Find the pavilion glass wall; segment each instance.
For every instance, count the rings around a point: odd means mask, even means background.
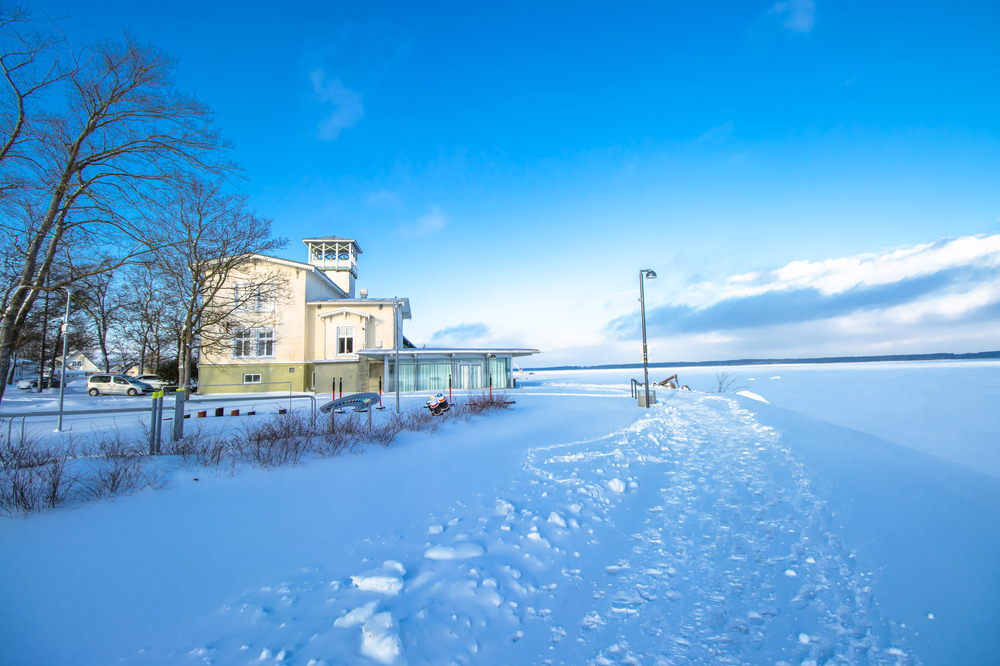
[[[454,388],[465,388],[476,389],[487,388],[491,379],[493,388],[510,388],[510,358],[500,358],[488,360],[489,373],[485,372],[487,360],[483,358],[462,358],[453,360],[449,358],[414,358],[400,354],[398,370],[400,392],[433,390],[440,391],[449,388],[449,377]],[[390,355],[387,359],[387,391],[394,391],[397,372],[395,365],[395,357]],[[475,379],[464,387],[459,374],[464,371],[464,377]],[[468,373],[469,365],[476,367],[477,372]]]

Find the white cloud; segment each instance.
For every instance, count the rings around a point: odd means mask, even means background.
[[[885,318],[895,323],[912,325],[931,320],[956,320],[995,303],[1000,303],[1000,280],[989,283],[977,285],[968,290],[924,299],[884,310]]]
[[[811,0],[788,0],[783,2],[779,2],[772,6],[770,13],[785,16],[783,26],[794,32],[809,33],[815,25],[815,3]]]
[[[337,138],[342,130],[353,126],[363,117],[364,113],[362,102],[359,94],[344,87],[339,79],[327,80],[325,72],[321,70],[314,70],[310,75],[310,79],[318,100],[324,103],[333,105],[333,111],[319,124],[318,135],[322,140],[333,140]]]
[[[934,243],[902,248],[879,254],[870,253],[821,261],[794,261],[773,271],[742,274],[730,277],[721,284],[709,282],[692,285],[680,299],[680,303],[700,307],[730,299],[743,298],[769,293],[802,289],[813,289],[825,295],[840,294],[851,290],[874,287],[935,274],[950,269],[976,266],[992,269],[1000,267],[1000,235],[955,238]]]
[[[430,235],[441,231],[446,227],[447,221],[447,216],[438,206],[431,206],[426,213],[422,215],[412,222],[404,225],[400,229],[400,234],[404,237],[410,238],[414,237]]]

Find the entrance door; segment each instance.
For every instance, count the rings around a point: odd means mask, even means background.
[[[483,388],[482,377],[482,363],[470,363],[460,362],[458,365],[458,374],[459,384],[458,388],[463,389]]]

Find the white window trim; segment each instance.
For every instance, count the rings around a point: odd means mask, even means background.
[[[335,327],[335,356],[355,356],[357,353],[357,327],[353,325],[338,326]],[[351,339],[351,352],[340,352],[340,343],[341,337],[339,333],[340,329],[350,329],[350,333],[349,336],[345,336],[344,339]]]
[[[261,373],[243,373],[243,384],[261,384],[262,382]]]
[[[269,327],[264,327],[260,328],[252,328],[236,329],[233,334],[231,345],[231,357],[236,360],[245,359],[271,359],[275,358],[275,348],[276,342],[274,329]],[[258,351],[262,343],[265,344],[270,342],[271,354],[259,354]],[[248,354],[237,354],[237,341],[239,340],[241,350],[244,343],[249,343]],[[237,337],[249,331],[249,339],[245,340]]]

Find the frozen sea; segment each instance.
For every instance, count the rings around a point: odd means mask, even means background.
[[[971,361],[881,362],[821,364],[781,364],[750,366],[711,366],[673,369],[653,368],[649,373],[651,383],[661,381],[677,371],[682,382],[695,390],[711,392],[718,389],[717,374],[727,374],[734,382],[734,388],[743,388],[760,395],[772,405],[854,429],[957,463],[1000,478],[1000,360],[975,360]],[[540,371],[531,377],[549,382],[565,380],[628,385],[630,379],[642,380],[642,368],[619,370]]]

